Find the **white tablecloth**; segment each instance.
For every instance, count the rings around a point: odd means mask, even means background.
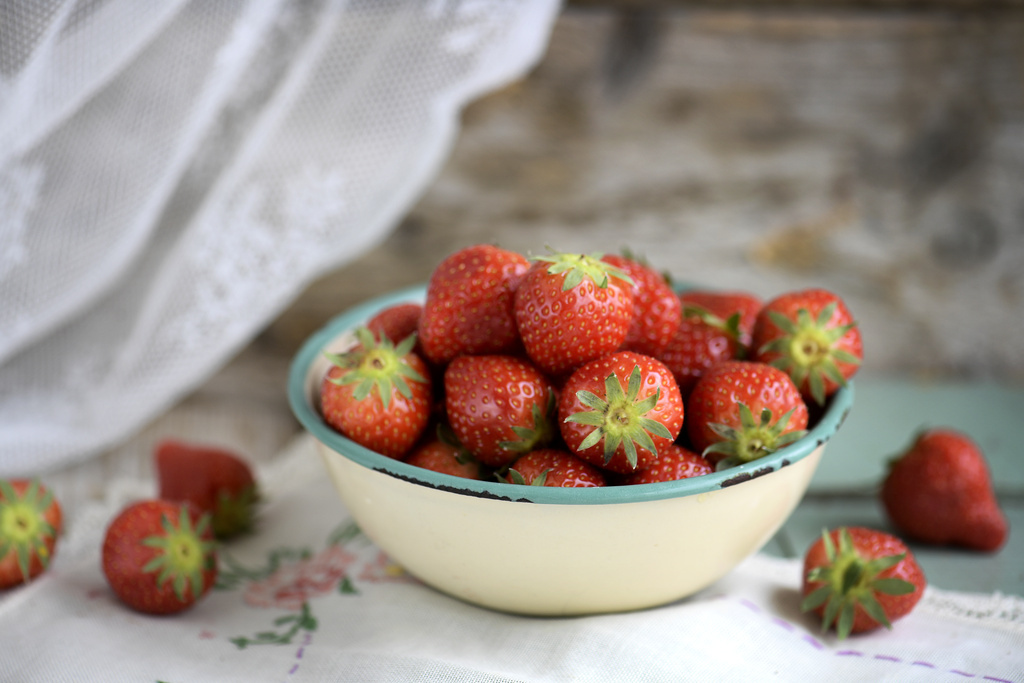
[[[256,534],[227,546],[222,555],[221,585],[191,610],[169,618],[141,615],[121,606],[107,586],[99,567],[99,548],[106,523],[125,501],[154,494],[152,481],[112,482],[108,501],[73,518],[50,572],[30,585],[2,594],[0,605],[0,681],[78,681],[255,682],[460,680],[477,681],[646,681],[720,680],[939,681],[1024,681],[1024,597],[957,593],[930,586],[916,610],[893,628],[840,641],[820,633],[817,621],[798,612],[799,562],[756,554],[706,591],[672,605],[633,613],[572,618],[528,618],[496,613],[454,600],[423,585],[396,567],[355,528],[331,486],[310,439],[302,436],[260,474],[267,498]]]

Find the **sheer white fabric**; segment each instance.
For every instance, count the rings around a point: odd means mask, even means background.
[[[111,445],[202,381],[289,303],[312,278],[359,255],[380,240],[410,206],[442,162],[456,132],[458,109],[469,100],[520,75],[540,58],[559,5],[556,0],[389,0],[289,2],[285,0],[164,0],[19,0],[0,6],[0,475],[37,472],[87,456]]]

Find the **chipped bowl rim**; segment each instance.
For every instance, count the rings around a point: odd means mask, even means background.
[[[670,499],[702,494],[736,485],[766,475],[803,459],[830,440],[841,426],[852,407],[854,396],[854,382],[850,381],[830,398],[818,421],[803,438],[773,453],[756,460],[718,472],[675,481],[630,485],[578,488],[540,487],[499,482],[470,480],[417,467],[367,449],[337,432],[324,421],[316,405],[320,385],[326,371],[322,351],[337,345],[340,339],[384,308],[401,303],[423,303],[426,291],[426,285],[417,285],[394,291],[359,304],[331,319],[303,343],[290,365],[287,389],[289,404],[297,420],[312,436],[333,452],[371,470],[418,485],[471,497],[544,504],[585,505],[618,504]],[[679,292],[693,287],[676,284]]]

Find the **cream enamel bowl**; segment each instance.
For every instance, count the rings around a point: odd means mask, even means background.
[[[425,290],[419,286],[374,299],[332,320],[304,344],[292,363],[288,387],[290,404],[298,420],[315,437],[321,456],[343,502],[365,534],[402,567],[432,587],[470,603],[512,613],[555,616],[627,611],[665,604],[690,595],[711,584],[765,544],[785,522],[803,496],[831,436],[836,432],[852,405],[853,385],[838,392],[805,438],[760,460],[710,475],[667,483],[583,489],[536,487],[463,479],[418,468],[365,449],[331,429],[322,419],[317,407],[320,382],[330,366],[322,352],[343,350],[353,342],[351,332],[379,310],[404,301],[423,302]]]

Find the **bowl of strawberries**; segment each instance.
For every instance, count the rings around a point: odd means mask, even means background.
[[[491,245],[473,245],[456,251],[437,265],[427,284],[389,293],[340,314],[309,338],[292,361],[288,391],[293,413],[314,439],[339,496],[363,532],[402,567],[428,585],[470,603],[512,613],[552,616],[615,612],[652,607],[684,598],[711,584],[769,541],[799,503],[831,438],[840,427],[853,402],[852,378],[862,358],[860,332],[841,298],[821,288],[787,293],[765,303],[751,294],[674,285],[637,257],[553,252],[532,258]]]

